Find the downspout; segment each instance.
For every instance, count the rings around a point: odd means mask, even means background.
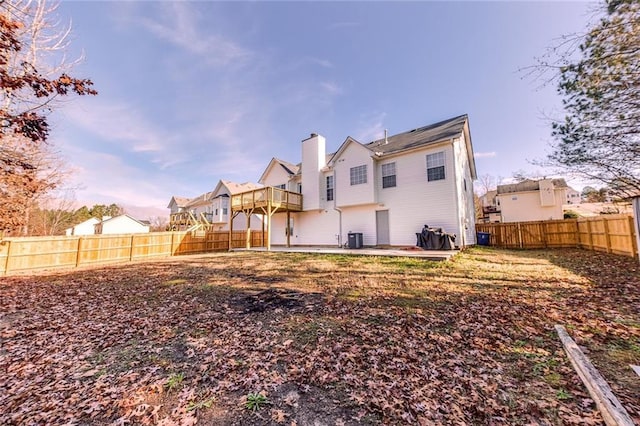
[[[338,242],[338,246],[339,248],[342,247],[342,211],[341,209],[336,207],[335,205],[335,201],[334,200],[334,205],[333,209],[339,213],[339,225]],[[335,200],[335,196],[334,199]]]
[[[341,248],[342,246],[342,210],[336,206],[337,194],[337,187],[336,183],[335,174],[334,175],[334,182],[333,186],[334,194],[333,201],[334,201],[333,205],[333,209],[339,213],[339,224],[338,243],[338,247]]]
[[[462,212],[460,204],[461,192],[462,192],[458,184],[457,178],[458,178],[457,162],[456,149],[456,141],[461,140],[458,138],[452,138],[451,140],[453,172],[453,182],[455,190],[455,204],[457,215],[456,219],[461,234],[460,239],[459,248],[462,250],[465,244],[465,224],[461,217],[462,216]],[[465,208],[465,214],[466,212],[466,206]],[[464,176],[461,177],[464,179]]]

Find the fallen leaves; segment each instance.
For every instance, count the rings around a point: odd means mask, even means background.
[[[283,255],[249,253],[188,258],[43,276],[7,278],[0,286],[0,366],[6,373],[0,377],[0,424],[53,423],[174,424],[309,424],[317,417],[336,424],[373,423],[446,424],[576,423],[597,424],[601,419],[565,357],[551,327],[557,322],[566,323],[583,342],[610,345],[622,339],[638,343],[640,319],[637,272],[612,285],[607,279],[608,268],[594,268],[591,263],[617,262],[612,277],[622,279],[621,270],[634,270],[628,259],[581,251],[519,252],[470,250],[449,263],[435,264],[423,261]],[[266,394],[271,405],[254,413],[243,407],[247,394]],[[633,415],[638,417],[637,386],[617,395]]]

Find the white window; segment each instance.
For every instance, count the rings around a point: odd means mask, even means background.
[[[360,166],[352,167],[350,170],[350,185],[367,184],[367,165],[362,165]]]
[[[382,187],[385,188],[396,187],[396,173],[395,162],[391,163],[385,164],[382,165]]]
[[[281,185],[276,185],[275,188],[280,188],[278,189],[286,190],[286,184],[279,184]]]
[[[427,173],[428,181],[432,181],[441,180],[445,179],[445,159],[444,152],[437,152],[439,153],[429,154],[426,156],[427,168]]]
[[[327,176],[326,179],[326,201],[330,201],[334,200],[334,176]]]

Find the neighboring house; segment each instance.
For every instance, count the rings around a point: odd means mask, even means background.
[[[237,194],[256,189],[261,187],[261,185],[249,182],[241,183],[237,183],[226,180],[220,180],[212,193],[210,201],[211,213],[207,220],[213,225],[213,229],[218,230],[229,230],[229,200],[231,195]],[[240,214],[234,218],[233,225],[233,229],[238,230],[246,229],[247,225],[247,219],[245,214]],[[251,217],[250,228],[256,230],[260,230],[262,226],[263,220],[262,215],[253,214]]]
[[[581,202],[581,193],[574,189],[570,187],[567,187],[565,191],[566,196],[565,200],[565,204],[580,204]]]
[[[229,229],[229,199],[231,195],[256,189],[261,187],[261,185],[249,182],[237,183],[226,180],[220,180],[213,191],[207,192],[191,199],[173,196],[168,206],[170,210],[170,226],[175,229],[186,229],[192,226],[194,220],[214,230],[220,231]],[[246,217],[243,213],[234,218],[233,229],[241,230],[246,228]],[[251,215],[251,229],[260,229],[262,225],[262,217],[258,215]],[[192,220],[181,220],[186,216]]]
[[[475,219],[472,182],[477,178],[467,114],[454,118],[364,144],[349,136],[334,154],[327,157],[325,137],[315,134],[302,141],[302,163],[298,166],[273,158],[259,180],[262,185],[284,188],[304,194],[302,212],[291,212],[288,226],[292,245],[333,245],[346,243],[348,233],[362,233],[364,246],[412,246],[416,244],[416,235],[426,225],[457,235],[455,242],[457,247],[475,244]],[[285,244],[287,233],[286,214],[273,214],[271,235],[273,244]]]
[[[501,222],[501,214],[500,209],[497,203],[497,190],[491,190],[479,197],[482,210],[482,216],[481,221],[484,223],[497,223]]]
[[[173,196],[167,208],[169,208],[171,214],[185,211],[185,208],[189,201],[189,199],[183,197]]]
[[[124,234],[147,233],[150,231],[150,226],[126,214],[124,214],[119,216],[108,218],[94,225],[96,234]]]
[[[95,234],[95,225],[101,222],[99,219],[93,217],[72,227],[65,230],[65,234],[68,236],[91,235]]]
[[[499,185],[497,189],[496,202],[501,212],[502,222],[515,222],[563,219],[563,205],[566,199],[566,192],[568,187],[564,179],[542,179],[540,180],[526,180],[513,184]]]

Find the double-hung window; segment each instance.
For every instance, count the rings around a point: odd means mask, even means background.
[[[444,152],[438,152],[433,154],[429,154],[426,156],[427,168],[427,175],[428,181],[445,180],[445,157]]]
[[[350,170],[350,185],[367,184],[367,165],[362,165],[360,166],[352,167]]]
[[[331,175],[326,177],[326,200],[329,201],[333,201],[334,199],[334,176]]]
[[[382,188],[388,188],[396,186],[396,166],[395,168],[396,162],[391,163],[383,164],[381,168],[382,174]]]

